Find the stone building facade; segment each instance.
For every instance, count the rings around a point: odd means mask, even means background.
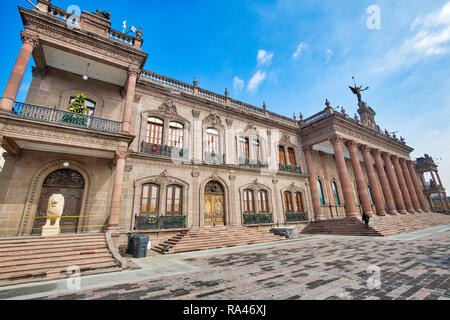
[[[47,201],[51,193],[62,193],[67,200],[65,232],[95,232],[109,230],[118,234],[138,231],[150,234],[153,239],[163,239],[182,229],[234,225],[245,225],[256,228],[291,225],[301,228],[313,220],[360,217],[363,212],[381,215],[429,211],[430,207],[424,197],[423,189],[409,156],[412,150],[405,142],[380,130],[375,121],[375,113],[363,100],[359,101],[359,117],[351,118],[342,110],[338,113],[327,100],[324,110],[309,118],[291,119],[270,111],[265,104],[261,109],[233,99],[226,92],[222,95],[200,88],[196,79],[192,85],[142,69],[148,56],[142,49],[142,33],[140,28],[134,37],[112,30],[108,14],[84,12],[74,20],[48,0],[39,0],[37,8],[30,10],[18,7],[26,30],[21,32],[23,45],[0,102],[0,142],[6,151],[4,168],[0,177],[0,236],[22,236],[39,233]],[[34,57],[33,78],[25,103],[15,101],[30,55]],[[68,113],[67,108],[80,92],[86,96],[87,113],[78,117]]]

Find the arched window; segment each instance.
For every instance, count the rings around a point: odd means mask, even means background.
[[[285,166],[287,164],[286,161],[285,149],[284,146],[279,146],[279,164]]]
[[[160,145],[163,143],[163,133],[164,121],[161,119],[154,117],[149,117],[148,119],[147,126],[147,130],[146,139],[147,143],[155,144]]]
[[[243,191],[244,213],[255,213],[254,206],[254,197],[253,190],[249,190],[249,189]]]
[[[293,204],[292,193],[290,192],[284,192],[284,208],[285,212],[290,213],[294,212]]]
[[[167,215],[182,215],[182,192],[183,190],[181,186],[175,185],[171,185],[167,187],[167,204],[166,211]]]
[[[267,192],[264,190],[259,190],[258,193],[258,209],[260,213],[269,213],[268,200]]]
[[[249,160],[249,155],[250,157],[249,150],[249,139],[245,137],[242,137],[239,139],[240,143],[240,150],[241,158],[245,160]]]
[[[84,105],[87,107],[88,111],[88,116],[93,117],[95,112],[96,103],[94,101],[87,99],[85,99],[85,101]],[[71,97],[70,99],[70,103],[73,103],[75,101],[75,97]]]
[[[183,148],[183,135],[184,125],[180,123],[176,122],[170,122],[169,127],[169,146],[172,147],[179,148]]]
[[[220,132],[216,129],[212,128],[208,128],[206,132],[207,134],[207,152],[211,153],[212,154],[218,154],[219,152],[219,142]]]
[[[258,163],[262,162],[262,156],[261,149],[261,145],[259,140],[253,140],[254,156],[254,161],[255,159]]]
[[[295,193],[295,201],[297,209],[297,212],[301,212],[301,213],[305,212],[303,204],[302,194],[300,192],[296,192],[298,193]]]
[[[322,182],[319,180],[317,180],[317,185],[320,201],[320,202],[322,206],[325,206],[325,200],[323,191]]]
[[[297,165],[296,163],[295,152],[293,148],[288,148],[288,153],[289,161],[291,166],[296,167]]]
[[[333,193],[335,198],[335,201],[336,205],[341,205],[340,199],[338,191],[337,185],[335,181],[333,181],[332,184]]]
[[[140,210],[141,214],[148,214],[154,216],[158,216],[159,214],[159,191],[160,189],[158,185],[154,184],[146,184],[142,186],[141,206]]]

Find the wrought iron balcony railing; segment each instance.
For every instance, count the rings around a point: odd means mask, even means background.
[[[205,152],[205,162],[208,164],[225,164],[225,155],[218,154],[214,153]]]
[[[23,118],[58,124],[84,128],[109,133],[120,133],[121,129],[121,123],[119,122],[87,116],[60,110],[26,104],[24,103],[15,102],[11,113],[15,116]]]
[[[141,231],[146,230],[155,230],[176,229],[186,229],[186,216],[173,216],[153,217],[146,215],[136,216],[135,223],[135,230]]]
[[[159,156],[171,158],[183,159],[187,159],[188,157],[188,151],[185,149],[178,148],[165,145],[154,144],[145,142],[144,141],[142,142],[141,151],[144,153],[150,154],[155,156]]]
[[[255,160],[240,158],[239,161],[239,165],[251,168],[260,169],[267,169],[268,167],[268,163],[264,162],[260,162]]]
[[[302,170],[301,167],[297,167],[288,165],[280,165],[279,167],[279,171],[284,172],[294,173],[298,174],[302,174]]]
[[[243,214],[244,222],[245,225],[251,225],[268,224],[272,224],[273,222],[273,214],[269,213],[265,213],[261,214]]]
[[[307,213],[285,213],[286,221],[287,222],[306,222],[308,221],[308,217]]]

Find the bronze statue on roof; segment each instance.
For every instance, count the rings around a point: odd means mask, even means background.
[[[353,76],[352,78],[354,82],[354,87],[349,87],[351,90],[353,94],[357,95],[358,99],[358,102],[361,103],[362,101],[361,92],[369,90],[369,87],[367,87],[364,89],[362,89],[362,86],[359,86],[359,88],[356,84],[355,79]]]

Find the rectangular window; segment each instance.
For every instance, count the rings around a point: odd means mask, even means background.
[[[167,195],[166,210],[167,214],[172,215],[181,215],[182,213],[182,188],[178,186],[169,186],[167,189]]]
[[[150,184],[146,184],[148,185],[143,185],[142,189],[141,210],[141,214],[148,214],[156,216],[158,216],[158,207],[159,191],[159,187],[158,185]]]
[[[169,146],[177,148],[183,148],[183,132],[184,126],[181,124],[176,122],[172,122],[171,124],[170,122],[169,133]]]
[[[161,145],[163,140],[163,127],[164,123],[163,120],[156,118],[152,117],[148,119],[147,128],[147,132],[146,139],[147,143]]]
[[[285,212],[292,213],[290,212],[294,212],[292,198],[292,194],[289,192],[285,192],[284,194]]]
[[[211,128],[212,129],[207,129],[207,143],[208,143],[207,147],[207,151],[212,154],[218,154],[219,150],[218,146],[219,142],[219,131]]]
[[[288,148],[288,152],[289,160],[291,166],[296,167],[297,165],[296,166],[295,152],[293,148]]]
[[[253,141],[254,153],[254,159],[260,163],[261,162],[262,162],[261,145],[259,140],[255,140]]]
[[[260,213],[267,213],[269,212],[267,198],[267,192],[262,190],[258,192],[258,200],[259,208],[258,208]]]
[[[251,190],[244,190],[244,212],[247,213],[254,213],[253,191]]]
[[[279,163],[280,165],[284,165],[284,166],[286,165],[285,148],[283,146],[279,146]]]
[[[249,158],[249,139],[247,138],[240,138],[240,148],[241,158],[248,160]]]

